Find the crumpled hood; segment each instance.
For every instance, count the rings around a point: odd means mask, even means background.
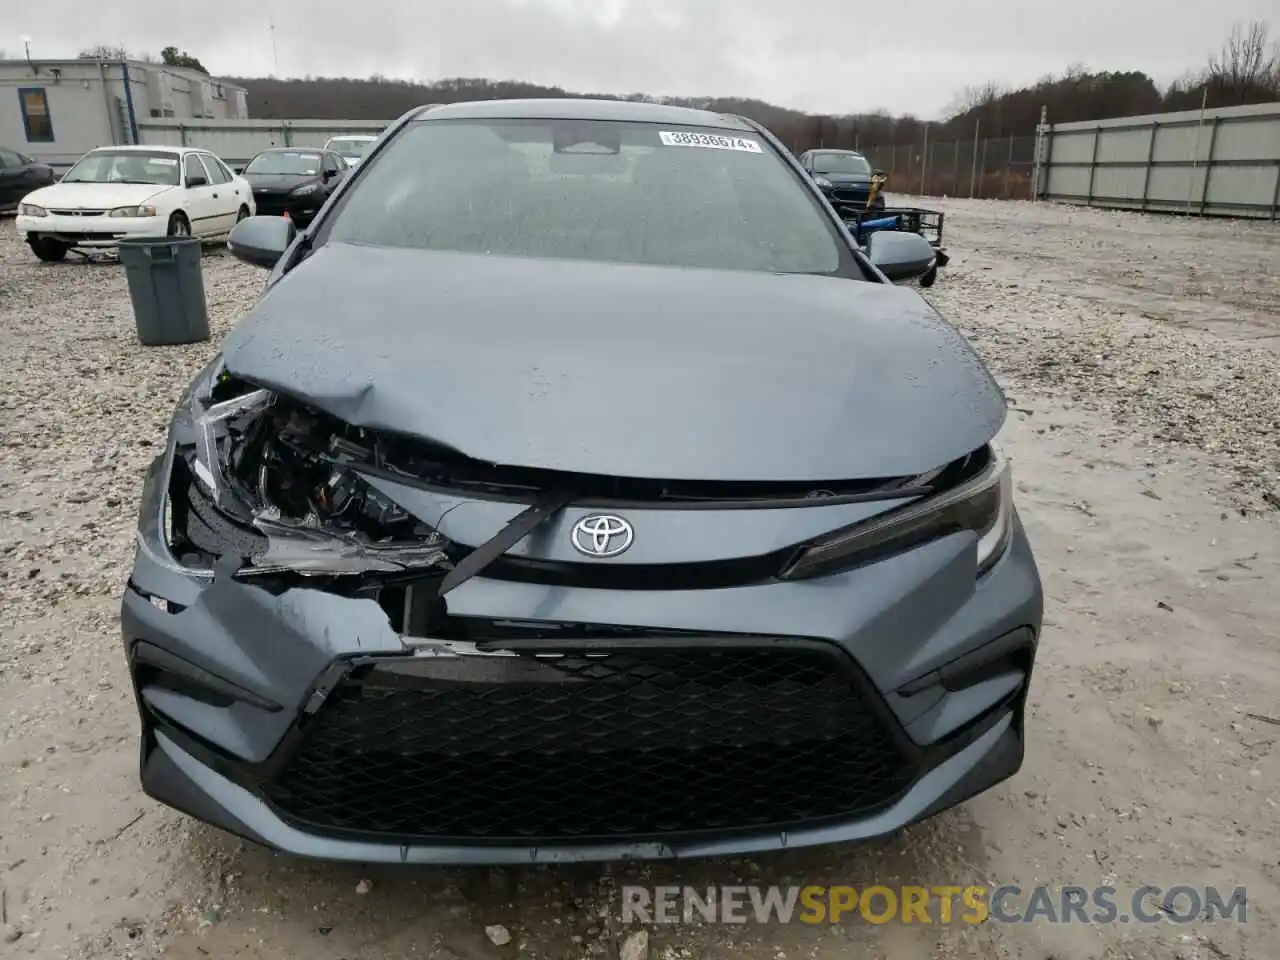
[[[911,289],[843,279],[467,255],[327,244],[275,284],[224,341],[224,362],[234,374],[307,401],[354,425],[418,435],[494,463],[605,475],[693,480],[803,481],[902,476],[928,471],[975,449],[995,436],[1006,414],[1004,397],[965,339]]]
[[[27,195],[23,202],[48,208],[63,209],[109,209],[142,204],[175,187],[153,184],[98,183],[70,183],[60,182],[40,189]]]

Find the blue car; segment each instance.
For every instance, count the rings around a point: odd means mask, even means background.
[[[868,209],[881,210],[885,208],[885,197],[877,189],[872,200],[874,180],[885,178],[883,172],[875,169],[863,154],[848,150],[818,149],[804,152],[798,159],[801,165],[811,176],[832,205],[843,215]]]
[[[999,440],[1008,402],[966,339],[906,282],[935,265],[934,247],[918,232],[878,229],[859,245],[774,134],[747,118],[656,104],[580,99],[529,99],[421,106],[391,125],[303,230],[280,216],[250,216],[231,231],[229,253],[266,271],[265,290],[178,401],[159,453],[142,483],[136,555],[122,598],[121,630],[140,723],[140,783],[150,797],[241,837],[297,856],[362,863],[531,864],[740,855],[881,837],[986,791],[1019,771],[1026,747],[1025,717],[1043,619],[1043,589]]]

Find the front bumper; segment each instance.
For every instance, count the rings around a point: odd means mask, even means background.
[[[255,191],[254,196],[257,216],[282,216],[286,214],[295,221],[305,222],[313,218],[323,204],[325,197],[318,193],[314,193],[298,196],[291,194],[278,194]]]
[[[701,590],[586,589],[477,577],[449,594],[449,615],[472,623],[610,624],[585,641],[519,640],[521,656],[437,658],[414,655],[377,602],[302,587],[277,593],[221,575],[203,584],[169,570],[140,550],[121,609],[124,638],[142,721],[141,778],[149,796],[240,836],[300,856],[365,862],[514,863],[730,855],[875,837],[935,814],[1013,775],[1022,762],[1024,709],[1041,623],[1042,585],[1020,524],[1007,553],[980,581],[973,580],[972,543],[958,534],[823,580]],[[156,500],[159,470],[152,470],[144,502]]]
[[[166,236],[168,219],[161,217],[139,218],[114,218],[106,215],[72,216],[50,214],[43,217],[19,215],[14,223],[19,233],[44,237],[84,248],[108,248],[116,246],[122,238]]]
[[[824,194],[835,209],[840,213],[859,212],[868,209],[868,199],[870,195],[870,187],[863,185],[857,186],[838,186],[823,189]],[[870,209],[884,209],[886,202],[882,191],[871,204]]]

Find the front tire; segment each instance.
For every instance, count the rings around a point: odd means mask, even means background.
[[[42,262],[59,262],[64,260],[70,248],[68,244],[46,237],[33,237],[28,239],[28,243],[35,256]]]
[[[166,236],[178,238],[191,238],[191,228],[190,223],[186,216],[180,212],[176,212],[169,218]]]

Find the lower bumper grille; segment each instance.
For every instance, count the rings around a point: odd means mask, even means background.
[[[619,839],[787,826],[867,812],[887,805],[913,779],[912,767],[866,702],[852,662],[833,646],[816,643],[784,646],[627,648],[600,655],[576,653],[386,661],[341,684],[302,733],[302,744],[277,779],[263,787],[268,799],[286,816],[320,830],[459,841]]]
[[[62,230],[58,230],[46,235],[58,240],[69,242],[108,242],[117,241],[125,234],[102,232],[77,232]]]
[[[307,215],[313,212],[316,207],[313,200],[307,197],[296,198],[288,195],[255,194],[255,209],[258,215],[273,216],[283,216],[286,212],[293,216]]]

